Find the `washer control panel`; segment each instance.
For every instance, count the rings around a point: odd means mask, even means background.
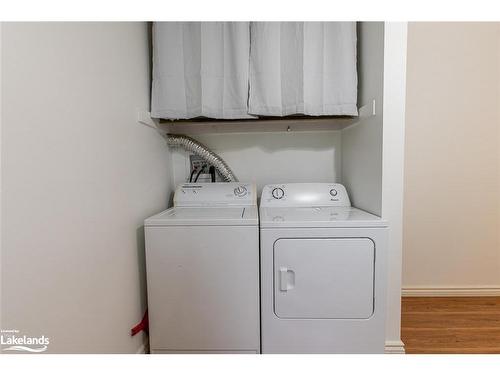
[[[344,186],[336,183],[290,183],[288,184],[279,184],[267,185],[263,188],[260,205],[262,207],[314,207],[329,206],[350,207],[350,202],[349,197]]]
[[[222,182],[220,183],[188,183],[180,184],[176,189],[174,196],[174,206],[179,207],[193,207],[216,206],[239,206],[256,205],[257,192],[255,184],[235,182],[226,183]]]

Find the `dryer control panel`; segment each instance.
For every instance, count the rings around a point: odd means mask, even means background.
[[[290,183],[288,184],[279,184],[267,185],[263,188],[260,205],[262,207],[315,207],[328,206],[349,207],[351,204],[346,190],[343,185],[335,183]]]
[[[177,186],[174,196],[174,207],[199,207],[214,206],[218,207],[223,206],[249,206],[256,205],[257,192],[255,184],[247,183],[234,182],[226,183],[223,182],[219,183],[184,183]]]

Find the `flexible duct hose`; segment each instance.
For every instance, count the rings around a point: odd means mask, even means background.
[[[168,146],[182,147],[188,151],[192,152],[205,160],[209,164],[213,165],[219,172],[226,182],[237,182],[238,180],[227,164],[225,162],[220,156],[216,154],[201,143],[185,135],[179,135],[167,134],[166,137]]]

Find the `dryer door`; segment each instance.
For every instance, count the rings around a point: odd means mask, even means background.
[[[329,319],[367,319],[373,314],[375,245],[370,238],[317,238],[299,239],[278,239],[274,245],[274,306],[275,314],[280,318]]]

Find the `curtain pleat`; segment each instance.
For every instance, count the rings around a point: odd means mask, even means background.
[[[257,115],[284,116],[295,114],[303,114],[316,116],[327,115],[357,115],[356,29],[356,22],[252,22],[251,26],[249,114]]]
[[[153,26],[153,73],[151,111],[152,116],[157,118],[186,119],[200,116],[223,119],[249,118],[248,111],[248,81],[250,36],[248,22],[156,22]]]

